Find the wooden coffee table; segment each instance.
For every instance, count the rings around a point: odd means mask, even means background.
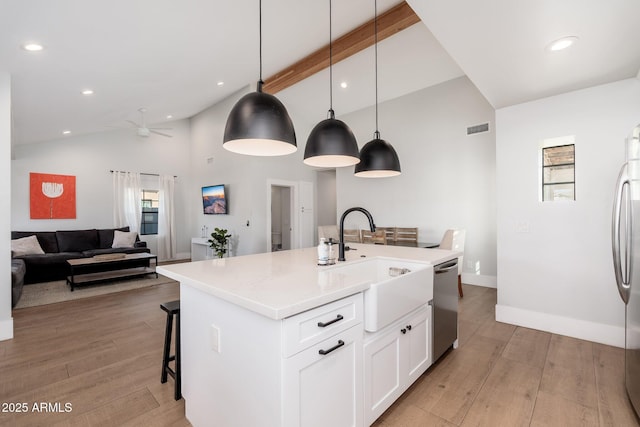
[[[146,253],[135,253],[122,256],[118,256],[110,254],[100,255],[90,258],[70,259],[66,262],[70,265],[71,273],[67,278],[67,282],[73,291],[76,286],[110,281],[116,279],[137,277],[150,274],[154,274],[158,277],[156,270],[157,262],[157,255]]]

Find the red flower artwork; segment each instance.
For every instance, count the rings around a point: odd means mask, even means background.
[[[30,219],[76,219],[76,176],[30,173]]]

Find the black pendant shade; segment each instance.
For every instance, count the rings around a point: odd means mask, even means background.
[[[231,110],[226,123],[223,141],[223,147],[230,151],[241,154],[261,156],[274,156],[290,154],[297,150],[295,131],[290,117],[285,107],[275,96],[262,92],[262,82],[259,82],[257,90],[242,97]]]
[[[374,135],[374,139],[365,144],[360,152],[360,162],[355,166],[354,175],[358,177],[371,178],[393,177],[401,174],[400,162],[397,153],[391,144],[380,138],[380,133],[378,129],[378,55],[377,8],[377,0],[374,0],[374,35],[375,81],[375,119],[376,129]]]
[[[328,118],[318,123],[312,130],[308,138],[305,148],[304,159],[304,163],[310,166],[321,167],[343,167],[353,165],[359,162],[359,152],[355,136],[347,124],[340,120],[335,119],[335,114],[333,108],[332,47],[332,1],[329,0],[329,95],[330,105],[328,113]]]
[[[398,155],[392,145],[380,138],[379,132],[376,132],[374,139],[366,143],[360,151],[360,162],[355,167],[355,176],[369,178],[390,177],[400,175],[401,171]]]
[[[341,167],[354,165],[359,162],[359,152],[355,136],[351,130],[343,121],[335,119],[333,110],[329,110],[330,117],[318,123],[312,130],[306,143],[304,157],[304,163],[310,166],[319,167]]]
[[[290,154],[297,150],[295,133],[292,121],[285,107],[275,96],[263,92],[262,65],[262,0],[259,0],[259,52],[260,77],[258,81],[256,92],[245,95],[234,105],[227,119],[223,140],[223,147],[228,150],[240,154],[260,156],[276,156]]]

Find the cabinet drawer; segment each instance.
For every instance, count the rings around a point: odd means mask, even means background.
[[[282,349],[283,357],[288,357],[308,347],[362,322],[363,316],[363,303],[362,294],[359,293],[293,316],[282,321],[283,334]]]

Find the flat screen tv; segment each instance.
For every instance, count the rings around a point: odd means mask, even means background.
[[[204,214],[228,214],[227,205],[227,199],[224,185],[214,185],[202,187],[203,210]]]

